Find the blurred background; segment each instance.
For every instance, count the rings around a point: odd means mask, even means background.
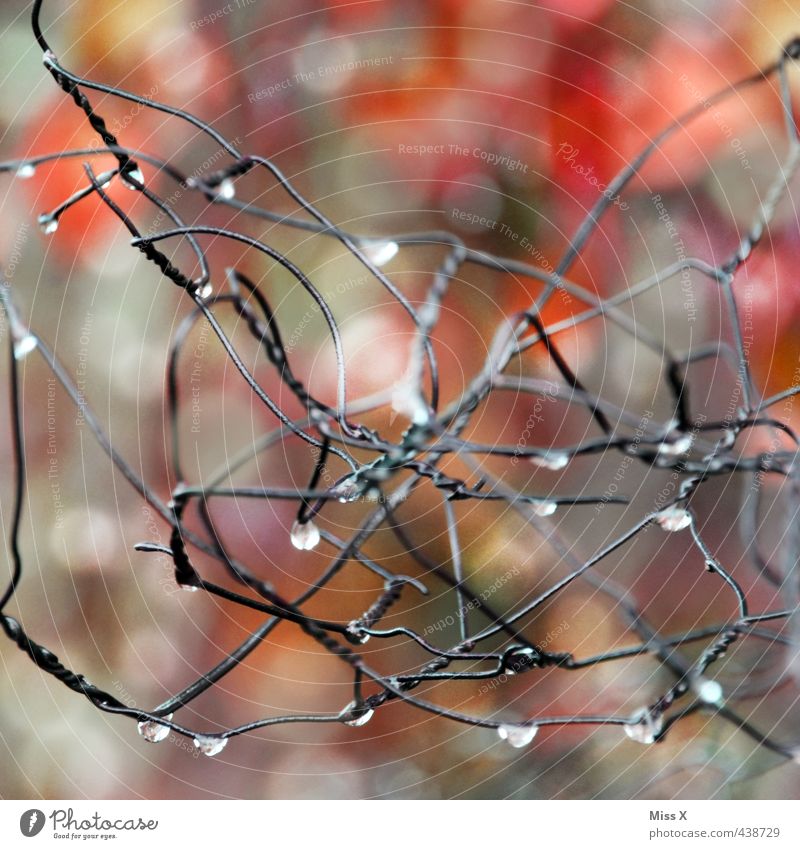
[[[247,152],[268,156],[339,225],[368,236],[450,229],[473,247],[552,271],[580,220],[619,169],[672,120],[727,85],[776,60],[787,40],[800,33],[800,5],[782,0],[649,0],[633,5],[613,0],[432,0],[268,3],[251,0],[78,0],[44,4],[49,39],[62,64],[79,73],[197,113]],[[615,727],[544,729],[527,749],[512,749],[495,735],[391,704],[364,726],[281,727],[237,738],[215,760],[199,756],[188,740],[173,735],[156,747],[141,740],[132,721],[97,712],[83,699],[46,679],[5,640],[0,645],[0,797],[66,798],[797,798],[800,770],[709,713],[681,722],[659,746],[637,746]],[[129,705],[151,708],[214,665],[260,622],[259,615],[177,590],[166,558],[133,552],[136,541],[168,542],[168,528],[115,471],[41,358],[33,352],[21,365],[29,471],[23,544],[26,575],[11,612],[66,663]],[[168,346],[187,310],[186,299],[132,248],[120,222],[93,196],[67,211],[53,234],[42,233],[35,221],[86,183],[80,157],[0,180],[0,260],[22,316],[52,345],[123,455],[164,500],[174,484],[164,399]],[[607,298],[687,255],[718,263],[732,252],[788,151],[778,88],[770,82],[733,93],[672,137],[617,199],[568,277],[591,293]],[[336,242],[211,206],[144,164],[145,180],[186,219],[235,227],[278,247],[306,271],[325,295],[343,331],[351,400],[389,389],[402,377],[413,333],[405,315]],[[351,699],[345,671],[295,628],[283,625],[238,670],[179,715],[187,723],[213,731],[279,712],[339,710]],[[197,325],[182,358],[181,458],[188,481],[203,481],[276,425],[233,370],[206,326]],[[758,391],[768,394],[798,382],[800,294],[796,279],[800,231],[791,195],[734,286]],[[577,713],[629,713],[668,688],[671,679],[642,657],[574,673],[523,674],[492,689],[475,682],[430,689],[426,696],[471,712],[515,718]],[[5,160],[97,144],[84,118],[44,70],[29,27],[30,3],[5,0],[0,9],[0,146]],[[732,617],[731,597],[686,540],[655,528],[601,564],[664,635]],[[470,585],[508,610],[565,573],[555,550],[511,511],[469,501],[456,507]],[[636,498],[626,511],[609,505],[559,511],[558,529],[584,558],[651,507],[670,477],[592,454],[560,472],[486,459],[485,469],[538,492],[602,494],[612,483]],[[452,283],[435,337],[447,402],[457,397],[485,359],[495,327],[542,292],[536,280],[467,266]],[[589,387],[643,419],[667,420],[671,409],[659,358],[602,318],[558,335],[561,349]],[[287,273],[241,244],[206,238],[216,289],[230,264],[249,273],[271,300],[297,372],[328,403],[335,402],[335,365],[321,313]],[[290,545],[291,504],[233,501],[210,508],[238,557],[287,596],[298,595],[321,570],[330,551],[298,552]],[[742,714],[786,744],[800,743],[796,681],[786,674],[788,648],[745,642],[730,653],[717,677]],[[732,338],[719,288],[689,271],[622,309],[678,352]],[[638,641],[607,596],[578,583],[532,620],[527,633],[550,648],[582,657]],[[201,176],[229,163],[215,142],[181,121],[92,92],[91,99],[121,141]],[[552,401],[510,394],[489,399],[468,436],[506,444],[567,445],[594,434],[591,418]],[[718,554],[748,589],[754,609],[778,609],[784,600],[750,566],[736,517],[751,481],[730,479],[706,489],[696,502]],[[243,466],[233,479],[241,485],[305,485],[314,461],[298,440],[282,443]],[[407,595],[385,623],[433,627],[438,645],[454,644],[454,595],[433,580],[430,598]],[[735,367],[713,359],[690,370],[692,412],[721,419],[737,394]],[[445,563],[449,552],[439,496],[424,488],[398,514],[427,556]],[[354,565],[311,605],[345,621],[367,608],[380,584]],[[444,252],[433,247],[404,247],[384,268],[410,299],[420,301]],[[779,489],[766,480],[761,548],[778,565],[787,517]],[[259,173],[236,182],[237,197],[288,215],[298,212],[280,188]],[[225,324],[267,390],[300,414],[252,343],[232,320]],[[373,640],[364,650],[376,668],[400,670],[420,659],[408,645]],[[9,416],[0,416],[1,526],[7,535],[12,493]],[[390,532],[381,530],[366,549],[373,558],[415,574]],[[109,194],[151,232],[166,225],[116,183]],[[345,537],[367,507],[335,504],[322,524]],[[557,293],[544,311],[550,323],[582,311],[580,300]],[[395,439],[406,425],[383,408],[362,419]],[[528,358],[523,374],[553,377],[544,352]],[[190,270],[194,259],[184,245],[169,243],[172,258]],[[789,402],[775,415],[798,426],[798,413]],[[754,434],[744,450],[769,450]],[[96,173],[112,160],[93,157]]]

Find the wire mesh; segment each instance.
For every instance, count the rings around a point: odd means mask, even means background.
[[[178,108],[79,75],[61,64],[42,32],[39,0],[33,4],[32,28],[48,73],[98,134],[99,145],[2,163],[0,172],[30,178],[45,163],[75,158],[83,162],[86,186],[38,219],[46,235],[88,197],[97,196],[130,235],[130,244],[184,293],[189,309],[171,341],[165,386],[171,444],[169,497],[162,497],[118,451],[78,382],[15,308],[8,284],[0,289],[8,331],[10,408],[16,469],[8,540],[13,572],[0,600],[3,632],[38,666],[105,712],[131,717],[147,742],[159,742],[171,731],[189,738],[207,756],[218,754],[232,737],[282,723],[341,723],[358,727],[394,701],[466,725],[491,728],[514,747],[526,746],[544,726],[614,726],[638,743],[658,743],[686,718],[703,711],[731,724],[770,751],[790,760],[798,757],[788,730],[756,728],[735,702],[776,691],[793,675],[798,630],[796,564],[788,521],[783,567],[759,552],[764,486],[742,503],[743,540],[730,566],[709,539],[695,504],[702,493],[741,478],[787,480],[790,505],[798,483],[796,433],[774,410],[800,393],[797,383],[764,398],[752,376],[735,289],[747,260],[762,247],[800,161],[800,146],[789,77],[800,43],[792,40],[772,65],[703,102],[664,130],[605,188],[550,269],[477,250],[447,231],[366,236],[341,229],[301,193],[268,157],[246,153],[201,118]],[[177,586],[213,596],[222,606],[258,612],[264,622],[214,666],[150,710],[141,710],[68,668],[8,611],[25,572],[20,540],[27,474],[19,369],[31,354],[42,357],[115,467],[169,528],[169,542],[143,541],[137,551],[170,557]],[[777,85],[784,113],[787,151],[735,249],[714,263],[687,254],[612,296],[602,297],[570,276],[606,217],[657,151],[709,110],[742,90]],[[369,287],[380,290],[411,328],[404,380],[373,395],[352,399],[345,344],[330,299],[287,254],[247,230],[208,223],[220,206],[246,221],[337,243],[363,268]],[[278,627],[299,629],[349,675],[353,699],[336,711],[279,713],[215,731],[182,723],[180,712],[269,644]],[[239,448],[217,473],[193,483],[181,462],[191,399],[187,349],[199,325],[206,326],[255,400],[277,420],[275,428]],[[661,633],[633,592],[601,570],[649,529],[686,539],[727,596],[730,615],[684,632]],[[574,673],[631,660],[645,657],[662,689],[633,713],[548,713],[488,710],[488,692],[507,686],[511,676],[541,677],[553,670]],[[510,274],[541,286],[535,301],[493,328],[483,365],[457,393],[440,378],[438,345],[448,338],[443,316],[466,269]],[[325,352],[335,384],[330,402],[311,390],[291,365],[298,338],[286,339],[263,286],[237,266],[219,272],[204,243],[232,242],[261,253],[291,276],[325,324]],[[557,564],[546,585],[508,603],[496,586],[466,574],[459,512],[466,507],[491,527],[498,506],[551,546]],[[302,595],[287,599],[236,553],[237,545],[213,517],[218,500],[292,503],[297,510],[289,534],[299,560],[321,551],[326,559]],[[653,351],[663,363],[660,398],[668,415],[619,404],[583,381],[561,336],[598,321]],[[185,174],[169,159],[127,147],[92,104],[95,96],[118,98],[186,123],[218,145],[229,162],[212,173]],[[680,352],[625,309],[690,272],[718,290],[722,317],[733,339]],[[577,584],[602,595],[635,641],[584,656],[552,648],[536,617]],[[489,404],[504,394],[528,402],[534,414],[587,422],[587,437],[571,444],[536,444],[533,425],[516,444],[480,440],[482,417]],[[612,478],[571,494],[558,487],[561,473],[586,457],[671,476],[670,489],[654,500],[641,489],[625,495]],[[693,410],[689,374],[695,365],[710,361],[733,365],[736,404],[726,416]],[[413,301],[386,269],[396,254],[431,248],[442,253],[423,300]],[[402,514],[418,501],[435,514],[447,542],[446,557],[431,555]],[[711,676],[735,643],[760,643],[756,661],[728,692]],[[328,588],[356,572],[378,583],[371,604],[355,614]],[[289,213],[238,199],[245,185],[260,178],[271,180],[296,207]],[[153,191],[154,176],[207,203],[206,220],[184,221],[169,195]],[[584,514],[605,524],[603,544],[583,554],[581,536],[560,518]],[[246,331],[281,385],[272,393],[234,336]],[[450,614],[414,628],[414,608],[432,593],[452,604]],[[480,681],[485,704],[463,710],[446,689]],[[265,455],[275,478],[245,487],[233,481]],[[388,670],[371,659],[374,645],[406,646],[403,662]],[[548,323],[542,313],[557,296],[583,306],[567,317]],[[747,452],[747,433],[762,429],[777,439],[774,451]],[[377,412],[406,423],[397,440],[368,423]],[[399,549],[392,557],[370,552],[376,534],[389,531]],[[110,185],[122,182],[139,202],[134,213],[109,193]],[[695,565],[683,563],[666,580],[688,585]],[[194,258],[179,261],[165,253],[170,242],[189,247]],[[352,531],[341,538],[328,516],[334,509]],[[117,164],[97,174],[94,159],[112,154]],[[522,485],[507,471],[521,464],[529,470]],[[157,227],[136,223],[148,204]],[[744,562],[756,579],[738,577]],[[281,483],[287,464],[293,483]]]

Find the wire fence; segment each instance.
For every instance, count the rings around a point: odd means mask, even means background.
[[[340,723],[359,727],[393,701],[464,724],[493,729],[513,747],[525,746],[546,726],[614,726],[639,744],[657,743],[677,724],[699,711],[714,714],[783,758],[797,759],[797,744],[785,740],[791,730],[758,728],[737,708],[736,699],[773,692],[791,678],[798,641],[798,579],[790,538],[783,566],[758,552],[763,487],[744,503],[741,521],[752,544],[741,548],[757,580],[742,582],[716,551],[693,504],[706,487],[745,477],[787,480],[791,504],[798,504],[797,435],[773,410],[800,392],[800,384],[763,398],[752,377],[735,292],[737,273],[763,242],[800,162],[800,145],[789,80],[790,65],[800,56],[800,41],[791,41],[774,64],[703,102],[664,130],[608,185],[569,240],[558,263],[550,269],[473,249],[450,231],[403,233],[367,237],[341,229],[300,192],[269,158],[246,153],[194,114],[79,75],[60,64],[39,24],[43,0],[35,0],[31,25],[48,73],[95,130],[102,145],[1,163],[0,172],[29,179],[43,163],[77,157],[85,169],[86,186],[38,219],[48,235],[87,197],[98,196],[131,236],[131,245],[183,292],[190,308],[170,343],[166,401],[171,435],[171,493],[163,499],[114,446],[85,394],[45,340],[29,327],[15,308],[8,283],[0,291],[8,327],[9,385],[15,476],[8,541],[13,573],[0,599],[2,630],[34,663],[102,711],[131,717],[146,741],[159,742],[172,732],[189,737],[205,755],[217,755],[232,737],[282,723]],[[215,596],[221,605],[258,611],[264,622],[220,662],[150,711],[131,706],[64,665],[8,612],[24,572],[20,536],[27,478],[20,381],[21,362],[32,353],[42,357],[115,467],[170,529],[168,543],[142,541],[137,551],[169,556],[177,586]],[[716,264],[688,255],[618,293],[604,298],[569,277],[603,219],[658,149],[717,104],[741,90],[778,83],[789,150],[735,250]],[[169,198],[152,191],[151,170],[174,185],[178,197],[194,195],[247,219],[337,242],[363,267],[367,281],[402,309],[413,332],[403,382],[367,398],[350,398],[344,343],[331,304],[308,274],[274,246],[241,230],[184,221]],[[269,715],[219,732],[187,727],[179,712],[236,670],[280,628],[298,628],[349,672],[353,699],[338,711]],[[186,431],[187,343],[200,322],[205,322],[255,399],[277,419],[275,430],[256,438],[209,480],[189,483],[180,459]],[[506,684],[510,676],[541,676],[551,669],[574,672],[639,657],[648,659],[669,684],[633,714],[501,715],[455,708],[440,687],[476,680],[484,694]],[[631,592],[598,569],[651,526],[688,538],[730,600],[730,617],[681,633],[660,633]],[[511,274],[541,287],[534,302],[495,328],[484,365],[457,395],[440,383],[437,349],[443,309],[465,268]],[[560,473],[582,457],[611,457],[619,467],[674,474],[675,490],[620,532],[616,527],[599,548],[582,556],[557,520],[566,511],[636,509],[637,500],[614,487],[569,496],[550,485],[515,487],[488,460]],[[560,573],[544,588],[508,607],[494,589],[465,577],[457,508],[463,501],[484,512],[489,525],[499,504],[544,538],[557,557]],[[291,365],[297,340],[286,341],[263,288],[238,267],[217,273],[203,243],[208,238],[260,252],[291,275],[325,322],[335,366],[335,403],[316,398]],[[286,599],[249,564],[238,559],[210,507],[219,499],[292,502],[298,510],[289,535],[300,559],[313,548],[326,553],[326,565],[300,596]],[[573,368],[558,336],[595,320],[652,350],[663,362],[662,393],[672,411],[668,417],[626,409],[592,390]],[[680,353],[624,308],[663,286],[672,285],[689,269],[716,287],[732,340]],[[167,159],[126,147],[92,105],[95,95],[114,97],[187,123],[217,144],[230,162],[212,173],[185,174]],[[552,638],[537,631],[537,614],[580,582],[605,597],[619,620],[639,641],[586,656],[551,649]],[[469,434],[491,399],[505,392],[548,407],[552,415],[587,418],[594,434],[568,446],[536,445],[528,435],[516,444],[476,441]],[[687,374],[696,363],[716,360],[735,365],[738,401],[733,415],[714,419],[693,409]],[[306,481],[299,486],[234,486],[234,475],[262,456],[300,440],[310,449]],[[323,616],[309,612],[333,581],[356,570],[369,573],[382,584],[368,608],[352,619],[333,603]],[[428,554],[398,513],[422,493],[435,492],[450,554],[441,560]],[[385,269],[397,253],[432,247],[444,253],[422,302],[413,302]],[[758,662],[730,694],[711,675],[730,647],[745,640],[764,644]],[[224,327],[226,315],[245,327],[287,392],[270,396]],[[434,591],[452,593],[453,612],[420,630],[404,623],[399,608]],[[364,647],[368,640],[415,646],[424,658],[415,668],[376,669]],[[297,207],[290,215],[239,199],[240,186],[261,176],[274,181]],[[160,227],[146,231],[108,190],[117,181],[150,206]],[[395,442],[363,422],[365,414],[384,409],[409,423]],[[573,316],[547,324],[542,310],[563,292],[583,307]],[[328,529],[326,514],[334,504],[353,512],[354,531],[345,539]],[[760,429],[778,437],[780,447],[768,453],[742,450],[747,434]],[[391,532],[403,556],[370,556],[370,542],[380,529]],[[519,364],[545,354],[555,378],[519,375]],[[163,253],[170,241],[190,247],[198,275]],[[195,563],[199,555],[218,562],[223,580],[210,580]],[[97,174],[92,162],[112,153],[117,164]],[[763,587],[784,605],[759,606]],[[759,677],[764,668],[778,670],[765,684]],[[451,472],[456,460],[466,473]]]

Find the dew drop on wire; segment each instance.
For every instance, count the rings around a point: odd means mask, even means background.
[[[370,634],[366,633],[361,625],[355,620],[352,620],[346,627],[350,640],[358,644],[362,645],[368,642],[370,638]]]
[[[320,534],[319,530],[312,520],[302,523],[295,521],[292,527],[290,535],[291,542],[294,547],[299,550],[310,550],[316,547],[320,541]]]
[[[397,414],[402,415],[411,420],[413,424],[423,426],[429,422],[429,414],[427,406],[418,389],[405,383],[396,388],[392,396],[392,410]]]
[[[513,748],[522,748],[530,744],[535,737],[539,728],[535,725],[502,724],[497,729],[497,733],[501,740],[506,740]]]
[[[553,471],[557,471],[567,467],[569,460],[569,456],[565,453],[557,452],[559,453],[548,453],[540,456],[532,455],[529,459],[533,465]]]
[[[624,725],[624,731],[628,738],[636,742],[647,745],[654,743],[657,736],[663,729],[663,717],[659,714],[654,716],[652,712],[649,708],[644,708],[635,712],[630,718],[629,722]]]
[[[228,178],[224,178],[219,184],[217,188],[217,196],[225,200],[234,200],[236,193],[235,185],[232,179]]]
[[[556,502],[547,500],[540,500],[542,501],[537,501],[532,504],[532,510],[535,515],[542,517],[547,517],[553,515],[556,511],[558,506]]]
[[[504,671],[506,675],[512,676],[523,670],[535,665],[538,655],[535,650],[529,647],[524,647],[508,655],[505,661]]]
[[[658,525],[664,530],[670,532],[676,532],[684,529],[690,525],[692,521],[691,516],[687,510],[673,506],[657,513],[654,518]]]
[[[137,727],[139,733],[145,741],[152,743],[157,743],[163,741],[169,734],[170,730],[168,726],[151,720],[147,720],[139,722]],[[173,713],[165,715],[164,719],[168,721],[173,718]]]
[[[138,190],[144,186],[144,175],[139,167],[136,167],[124,173],[123,183],[129,190]]]
[[[374,710],[367,708],[361,703],[353,701],[344,708],[343,716],[351,717],[343,720],[344,724],[353,727],[360,727],[368,723],[374,714]]]
[[[700,678],[694,685],[694,689],[699,700],[710,705],[720,705],[724,700],[724,692],[722,687],[717,681]]]
[[[686,434],[679,438],[673,442],[664,442],[659,445],[658,450],[660,454],[668,456],[679,456],[686,453],[691,449],[693,442],[693,435]]]
[[[331,491],[339,503],[350,503],[359,499],[360,493],[360,487],[351,481],[343,481],[335,486]]]
[[[26,180],[35,176],[36,172],[35,166],[29,163],[22,163],[16,171],[16,177]]]
[[[46,235],[50,235],[56,232],[59,226],[59,222],[57,218],[55,218],[48,214],[39,215],[38,222],[41,231]]]
[[[398,253],[399,247],[397,243],[393,241],[381,241],[377,242],[367,243],[362,246],[362,251],[375,266],[381,267],[387,264]]]
[[[227,744],[229,738],[222,738],[199,735],[194,738],[194,746],[203,754],[209,757],[213,757],[221,752]]]
[[[22,360],[37,347],[37,339],[32,333],[27,333],[15,342],[14,349],[14,356],[16,360]]]

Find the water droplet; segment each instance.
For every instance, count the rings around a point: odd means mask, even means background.
[[[405,383],[396,388],[392,396],[392,408],[395,413],[402,415],[411,420],[413,424],[423,426],[429,422],[429,414],[427,406],[418,389]]]
[[[721,685],[717,681],[701,678],[696,681],[694,685],[694,689],[699,699],[707,704],[714,705],[721,705],[724,700],[724,691]]]
[[[169,734],[170,728],[167,726],[152,720],[147,720],[138,723],[138,731],[145,741],[152,743],[157,743],[163,741]],[[170,713],[163,718],[168,721],[172,719],[174,714]]]
[[[663,530],[670,532],[677,532],[689,526],[692,521],[691,516],[687,510],[673,506],[661,511],[655,515],[655,520]]]
[[[432,300],[424,303],[417,311],[418,318],[421,325],[425,328],[432,328],[436,323],[438,319],[440,309],[438,304]]]
[[[16,340],[14,347],[14,357],[18,360],[22,360],[37,347],[37,338],[27,331],[26,333]]]
[[[569,462],[569,455],[562,453],[549,453],[541,456],[532,455],[529,459],[532,464],[549,470],[556,471],[560,470],[566,467]]]
[[[350,503],[357,500],[360,496],[361,492],[359,486],[351,481],[343,481],[335,486],[331,491],[340,503]]]
[[[363,645],[369,641],[370,635],[363,630],[363,626],[356,620],[353,620],[345,627],[352,642]]]
[[[677,439],[673,442],[664,442],[659,445],[658,450],[660,454],[670,456],[678,456],[683,454],[690,450],[694,441],[694,437],[690,434],[685,434]]]
[[[547,517],[553,515],[556,511],[558,506],[556,502],[547,500],[532,502],[532,510],[535,515],[542,517]]]
[[[522,748],[530,744],[535,737],[538,731],[538,726],[531,725],[503,724],[497,727],[497,732],[500,739],[505,740],[514,748]]]
[[[292,545],[299,550],[310,550],[316,547],[320,541],[320,532],[316,525],[311,521],[303,523],[295,521],[292,527],[290,537]]]
[[[381,267],[389,262],[398,253],[399,245],[393,241],[381,241],[377,242],[367,243],[362,246],[362,251],[372,262],[376,267]]]
[[[123,172],[123,182],[126,187],[131,190],[138,190],[144,186],[144,176],[140,168],[137,166],[131,170]]]
[[[35,166],[29,163],[22,163],[18,168],[16,172],[16,176],[21,179],[29,179],[35,176],[36,172]]]
[[[654,715],[649,708],[643,708],[633,713],[628,724],[623,725],[625,733],[630,739],[643,744],[651,744],[655,742],[655,738],[663,730],[663,718],[662,714]]]
[[[529,647],[525,647],[515,651],[506,657],[504,670],[507,675],[514,675],[518,672],[529,668],[535,664],[539,656],[535,650]]]
[[[228,742],[228,738],[223,738],[198,735],[194,740],[194,744],[205,756],[212,757],[218,754],[224,749]]]
[[[209,299],[213,293],[213,287],[211,283],[206,283],[197,289],[197,296],[203,300]]]
[[[51,235],[57,231],[59,226],[59,222],[57,218],[53,217],[49,214],[41,214],[38,219],[38,223],[41,230],[45,235]]]
[[[235,185],[232,179],[228,178],[224,178],[219,184],[217,188],[217,195],[224,200],[231,200],[235,198],[236,192]]]
[[[366,707],[363,703],[353,701],[346,706],[342,713],[343,718],[349,716],[349,719],[343,719],[344,724],[353,727],[360,727],[368,723],[374,714],[374,710]]]

